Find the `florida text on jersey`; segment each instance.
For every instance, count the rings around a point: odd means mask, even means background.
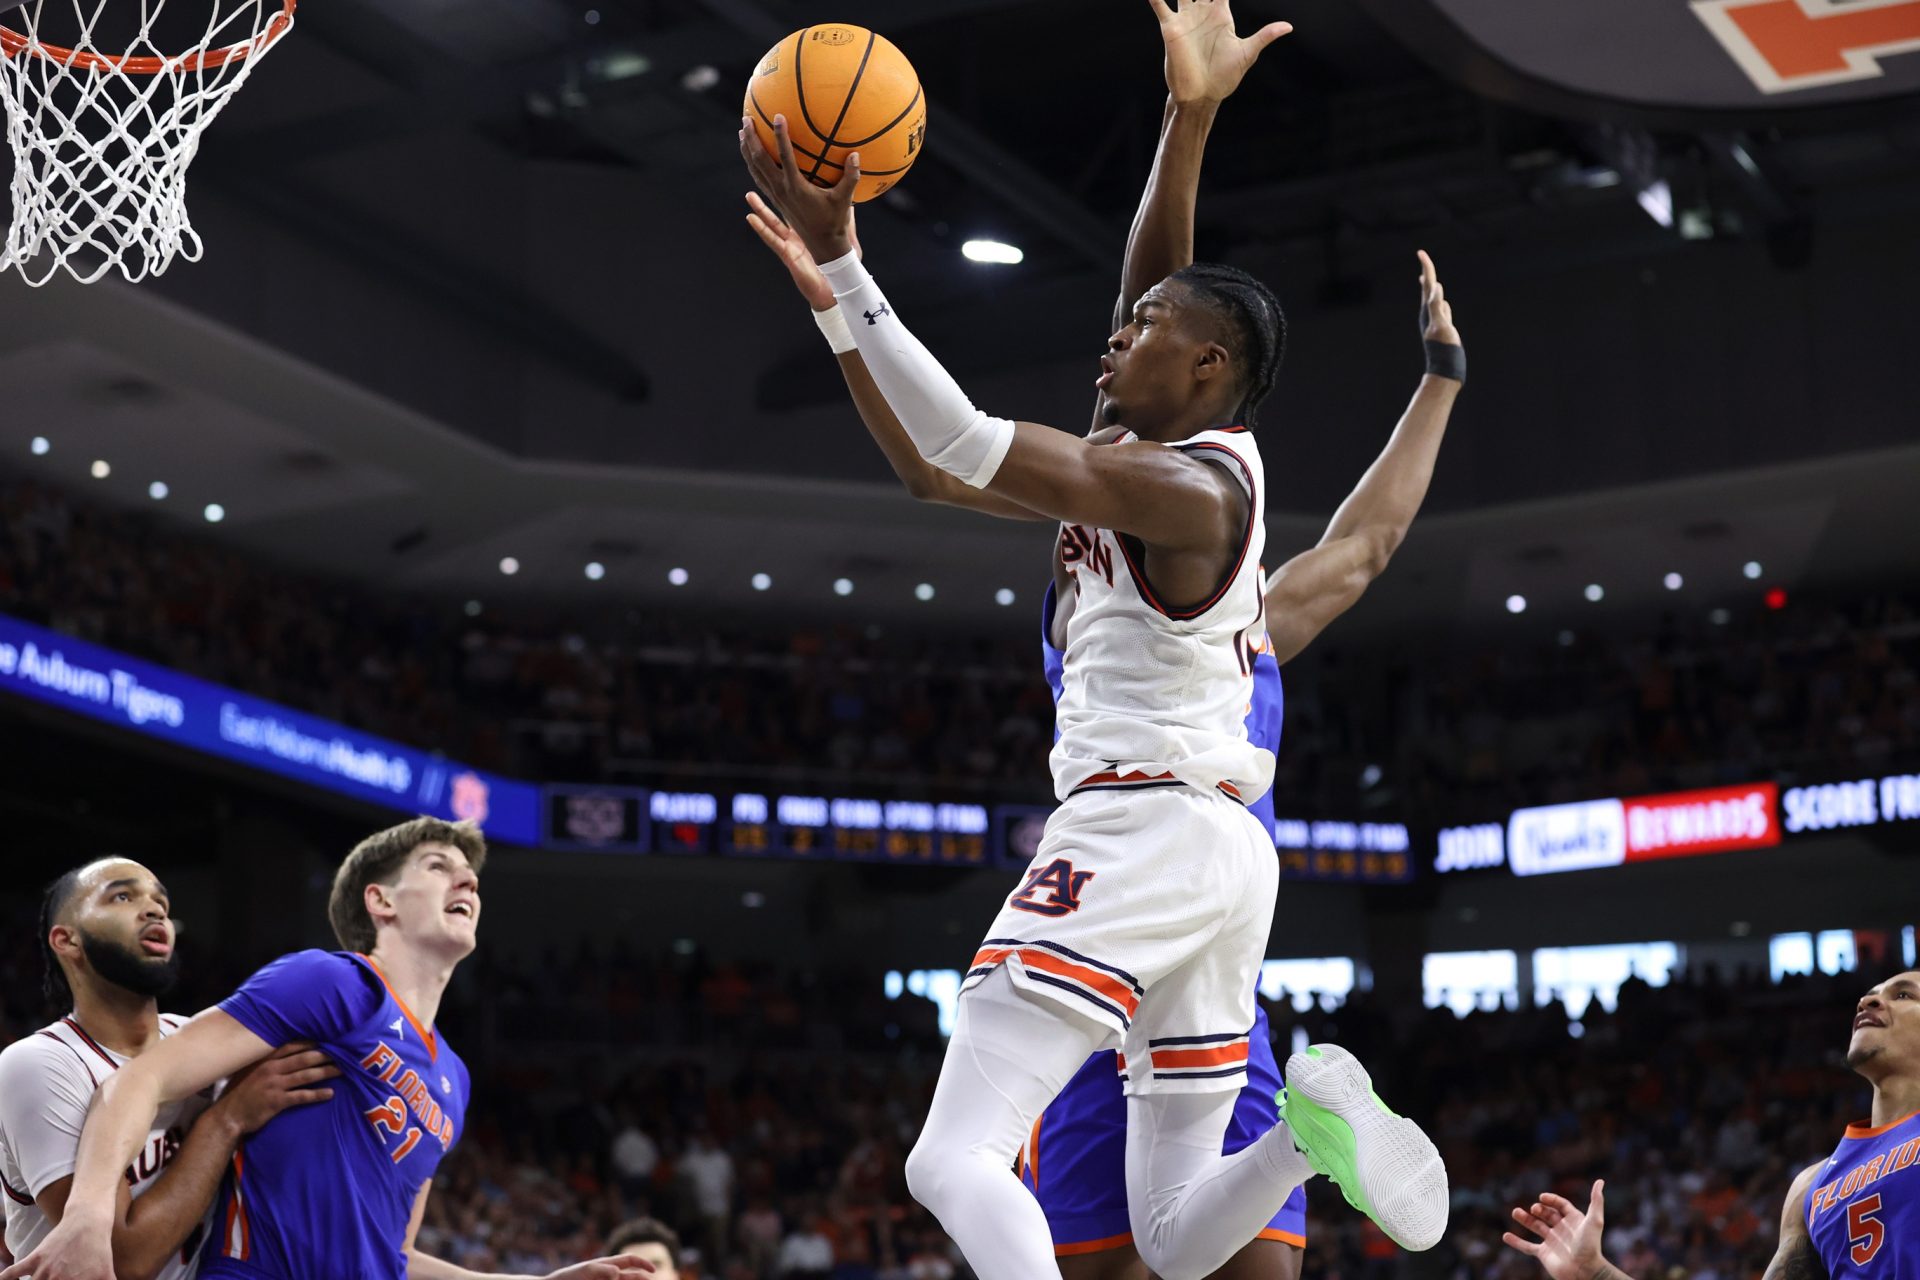
[[[330,1101],[285,1111],[247,1141],[237,1155],[217,1206],[213,1247],[208,1249],[202,1275],[302,1280],[350,1276],[366,1280],[398,1280],[406,1274],[405,1236],[416,1197],[461,1133],[469,1091],[468,1070],[434,1028],[421,1025],[391,990],[376,964],[366,956],[305,950],[266,966],[219,1006],[271,1045],[306,1040],[328,1053],[342,1072]]]
[[[1920,1274],[1920,1116],[1919,1112],[1878,1128],[1851,1126],[1809,1190],[1805,1210],[1809,1234],[1831,1280],[1858,1277],[1880,1280],[1904,1280]]]

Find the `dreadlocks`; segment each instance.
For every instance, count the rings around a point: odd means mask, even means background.
[[[1252,427],[1259,407],[1275,383],[1285,351],[1286,319],[1277,298],[1264,284],[1242,270],[1218,263],[1195,263],[1178,271],[1171,278],[1187,286],[1196,302],[1220,321],[1226,332],[1228,350],[1241,373],[1244,394],[1237,413],[1241,424]]]
[[[80,882],[81,876],[89,863],[70,870],[49,884],[44,892],[38,920],[38,940],[43,962],[43,993],[53,1013],[59,1015],[72,1007],[73,995],[65,975],[49,941],[50,930],[64,912]]]

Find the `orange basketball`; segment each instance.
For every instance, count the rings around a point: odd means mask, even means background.
[[[768,153],[778,155],[772,121],[784,114],[800,170],[817,185],[829,186],[839,182],[848,153],[859,151],[862,171],[854,199],[862,203],[883,194],[904,176],[924,146],[927,107],[915,69],[895,45],[868,29],[848,24],[821,24],[805,28],[780,41],[762,58],[749,82],[744,109]]]

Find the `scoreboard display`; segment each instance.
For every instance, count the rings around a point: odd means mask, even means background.
[[[732,796],[730,817],[720,838],[721,853],[734,856],[968,866],[986,866],[990,858],[988,810],[981,805],[743,793]]]
[[[638,789],[609,787],[555,786],[546,788],[544,798],[546,830],[545,847],[560,850],[617,853],[643,853],[648,850],[651,825],[647,811],[648,793]]]

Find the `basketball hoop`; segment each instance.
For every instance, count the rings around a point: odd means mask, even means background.
[[[0,18],[0,78],[14,167],[11,185],[12,217],[0,263],[37,287],[62,269],[87,284],[116,267],[132,283],[163,272],[176,256],[198,261],[203,247],[185,211],[185,178],[204,131],[246,79],[253,65],[292,27],[296,0],[175,0],[175,4],[214,4],[200,40],[182,53],[166,53],[155,43],[155,27],[168,0],[138,0],[137,30],[126,0],[71,0],[73,33],[53,31],[71,45],[42,40],[43,10],[64,11],[64,0],[32,0]],[[111,37],[102,30],[108,8],[131,29]],[[63,20],[58,12],[46,16],[48,26]]]

